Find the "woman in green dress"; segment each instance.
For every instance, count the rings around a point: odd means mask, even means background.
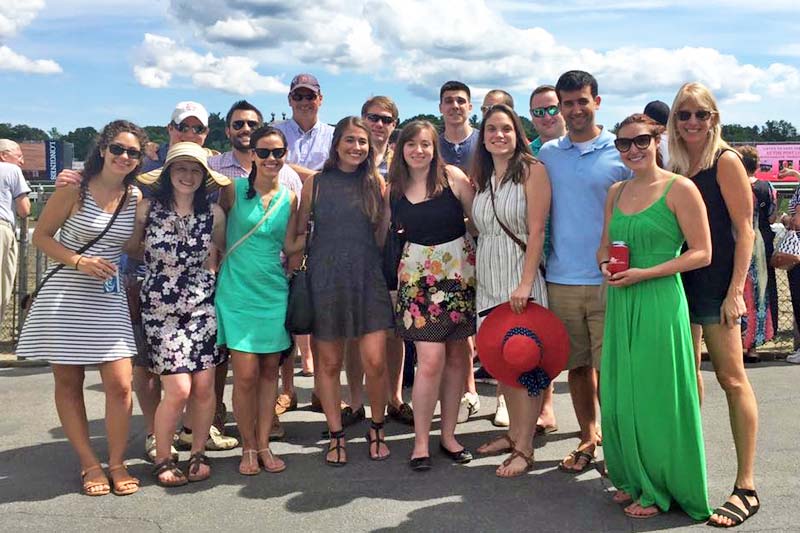
[[[234,373],[233,406],[242,442],[242,457],[238,471],[245,476],[260,473],[260,463],[267,472],[279,472],[285,469],[285,463],[269,450],[269,437],[275,405],[279,367],[282,353],[291,346],[291,338],[284,326],[288,299],[288,283],[281,262],[280,254],[282,249],[288,256],[303,249],[305,235],[295,236],[296,218],[298,200],[295,193],[278,184],[278,175],[286,156],[286,139],[280,130],[265,126],[252,133],[250,141],[254,155],[252,170],[247,180],[241,179],[223,190],[220,205],[229,213],[226,237],[227,248],[220,270],[216,295],[218,330],[217,344],[229,347]]]
[[[609,284],[600,381],[603,446],[609,476],[617,489],[613,501],[626,504],[624,513],[633,518],[649,518],[669,509],[673,501],[695,520],[707,519],[710,514],[707,496],[706,469],[693,349],[687,303],[679,273],[708,265],[711,257],[710,231],[703,201],[695,185],[685,177],[673,175],[659,167],[659,135],[663,128],[643,114],[635,114],[622,121],[615,144],[623,161],[635,174],[631,180],[617,183],[610,188],[606,204],[603,236],[597,256],[600,267]],[[630,269],[612,274],[609,270],[609,242],[625,241],[630,254]],[[680,253],[685,240],[686,250]]]

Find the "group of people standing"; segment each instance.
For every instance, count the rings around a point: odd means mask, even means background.
[[[146,371],[161,378],[153,410],[154,473],[160,485],[173,486],[209,478],[212,465],[205,452],[221,402],[220,366],[229,359],[233,367],[233,410],[242,440],[241,475],[283,471],[288,465],[270,451],[280,374],[286,391],[285,358],[291,371],[294,341],[284,326],[289,290],[287,274],[304,257],[314,309],[312,340],[316,398],[325,415],[330,439],[323,460],[332,467],[347,464],[345,416],[340,396],[341,368],[360,379],[365,374],[372,419],[366,436],[372,461],[390,457],[384,429],[386,415],[410,410],[399,393],[404,341],[413,341],[418,362],[412,397],[415,438],[409,466],[419,472],[433,467],[428,437],[437,400],[442,404],[440,452],[458,464],[474,457],[454,435],[460,408],[473,392],[471,339],[493,308],[506,303],[519,315],[534,303],[554,311],[569,333],[568,381],[581,441],[558,467],[573,475],[589,468],[602,441],[615,499],[630,518],[650,518],[676,504],[692,517],[723,528],[739,524],[759,510],[753,475],[757,418],[755,398],[743,368],[740,320],[746,312],[743,294],[753,243],[753,197],[742,161],[722,140],[719,111],[711,93],[699,83],[684,84],[677,94],[667,121],[670,170],[664,169],[659,146],[665,129],[642,113],[625,118],[616,134],[595,123],[601,100],[593,75],[571,70],[530,96],[531,119],[540,137],[529,143],[509,94],[492,90],[478,130],[468,126],[472,107],[469,88],[461,82],[446,82],[439,93],[445,132],[423,120],[404,126],[392,150],[387,141],[398,122],[397,106],[385,96],[366,101],[360,117],[345,117],[332,128],[317,119],[323,97],[317,79],[305,73],[293,78],[288,99],[294,116],[283,123],[264,126],[261,114],[247,102],[237,102],[225,118],[232,152],[210,156],[199,141],[179,138],[207,132],[208,113],[198,104],[181,102],[170,123],[171,139],[160,168],[140,174],[145,134],[131,122],[115,121],[104,128],[81,174],[65,172],[37,224],[34,241],[54,262],[26,320],[17,355],[51,361],[59,417],[80,461],[85,494],[135,493],[140,483],[126,472],[123,461],[131,410],[131,358],[137,350],[124,290],[113,287],[122,250],[145,265],[140,299]],[[729,404],[738,468],[733,495],[713,513],[708,504],[701,416],[700,342],[703,338]],[[555,425],[551,386],[540,395],[502,384],[497,399],[508,409],[508,432],[476,449],[479,454],[509,454],[495,472],[501,477],[516,477],[534,468],[533,436]],[[90,447],[82,389],[84,367],[99,363],[106,398],[110,480]],[[382,246],[400,230],[404,241],[394,288],[382,271]],[[178,464],[170,444],[180,418],[191,441],[191,456],[185,472]],[[612,268],[609,243],[626,242],[630,261],[626,270]]]

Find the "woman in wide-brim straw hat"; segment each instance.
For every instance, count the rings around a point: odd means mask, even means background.
[[[138,177],[140,183],[153,187],[152,199],[143,200],[137,209],[135,230],[128,253],[145,258],[146,273],[141,290],[142,321],[149,362],[149,371],[160,375],[164,394],[155,413],[156,465],[153,471],[160,485],[176,486],[208,478],[212,472],[204,452],[208,433],[215,411],[214,368],[226,358],[216,347],[217,323],[214,305],[215,275],[209,268],[209,259],[214,249],[223,250],[225,245],[225,213],[215,204],[208,204],[207,195],[208,189],[228,185],[230,180],[208,168],[205,149],[194,143],[182,142],[170,146],[164,167]],[[194,435],[187,472],[182,471],[171,456],[170,447],[175,427],[189,401]]]

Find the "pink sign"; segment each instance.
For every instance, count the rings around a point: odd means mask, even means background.
[[[759,156],[760,169],[756,173],[757,178],[774,182],[797,182],[798,180],[792,176],[788,176],[784,178],[780,178],[778,174],[781,169],[788,168],[800,170],[800,144],[757,144],[756,146]]]

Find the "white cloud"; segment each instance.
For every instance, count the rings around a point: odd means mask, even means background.
[[[32,74],[51,74],[63,72],[61,68],[55,61],[48,59],[31,59],[16,52],[3,43],[20,32],[24,27],[29,25],[36,17],[44,6],[44,0],[3,0],[0,4],[0,71],[11,71]]]
[[[55,62],[51,60],[33,60],[16,53],[7,46],[0,46],[0,71],[5,70],[33,74],[54,74],[62,72],[61,67]]]
[[[244,57],[267,64],[294,62],[314,67],[321,66],[334,73],[353,71],[365,72],[376,78],[401,82],[413,93],[435,100],[440,84],[448,79],[460,79],[477,88],[500,87],[513,91],[527,91],[540,83],[553,83],[561,72],[575,68],[590,71],[599,79],[602,94],[630,98],[655,93],[670,94],[686,81],[698,80],[707,84],[723,102],[755,102],[767,96],[780,95],[795,98],[800,94],[800,71],[794,66],[778,63],[760,66],[745,63],[735,56],[709,47],[660,48],[648,46],[627,46],[602,50],[566,46],[543,27],[523,27],[513,11],[529,11],[531,6],[544,7],[545,3],[511,1],[461,0],[457,6],[442,0],[317,0],[312,7],[275,0],[171,0],[170,11],[175,20],[192,27],[200,43],[238,55],[240,66],[252,65]],[[552,10],[587,13],[600,11],[651,10],[656,14],[667,8],[696,8],[696,0],[613,0],[605,3],[594,0],[569,0],[545,5]],[[780,12],[794,9],[795,0],[780,0],[751,5],[750,0],[709,0],[711,6],[734,5],[743,10]],[[175,69],[138,65],[140,82],[156,86],[167,85]],[[214,86],[225,85],[224,81],[208,74],[192,76],[194,80]],[[786,55],[800,54],[800,45],[788,45]]]
[[[3,0],[0,4],[0,39],[4,39],[16,35],[21,29],[29,24],[37,15],[44,6],[44,0]]]
[[[210,53],[201,54],[166,37],[152,34],[146,34],[138,53],[138,63],[134,68],[134,76],[140,84],[153,88],[162,88],[170,86],[173,78],[189,78],[195,86],[216,89],[236,94],[251,94],[258,91],[274,92],[284,94],[288,92],[288,87],[278,79],[272,76],[263,76],[255,70],[259,62],[247,57],[234,55],[218,57]]]

